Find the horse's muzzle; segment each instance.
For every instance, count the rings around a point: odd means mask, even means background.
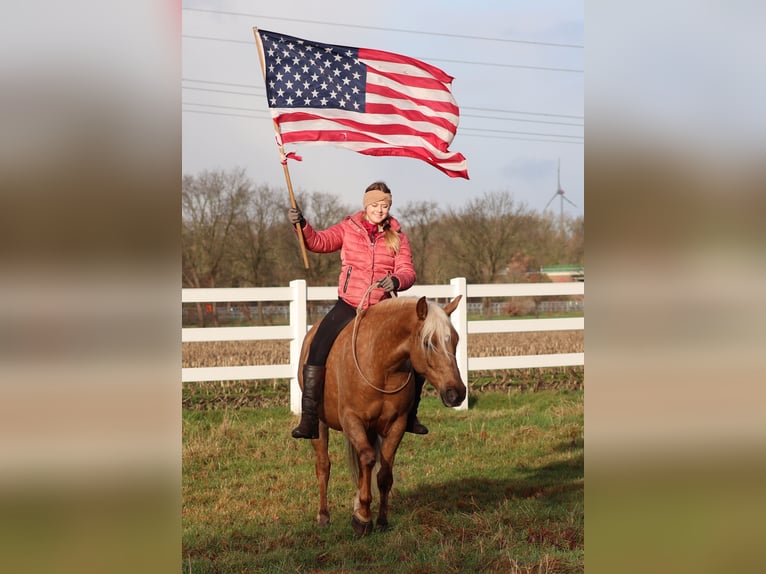
[[[464,401],[466,394],[466,386],[461,382],[456,384],[448,386],[441,394],[441,398],[444,405],[448,407],[455,407],[460,405]]]

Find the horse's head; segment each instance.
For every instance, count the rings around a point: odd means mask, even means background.
[[[446,406],[453,407],[458,406],[464,401],[466,394],[466,387],[462,379],[457,365],[456,352],[459,337],[448,317],[457,307],[462,295],[459,295],[443,309],[423,296],[417,301],[416,310],[419,327],[415,334],[417,342],[410,347],[410,360],[416,371],[424,375],[429,382],[438,390],[442,401]]]

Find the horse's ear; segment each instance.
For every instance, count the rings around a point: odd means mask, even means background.
[[[422,296],[417,302],[416,308],[418,317],[421,321],[425,319],[427,315],[428,311],[428,304],[425,296]]]
[[[445,313],[449,316],[457,307],[462,297],[462,294],[460,294],[452,301],[446,306],[444,308]]]

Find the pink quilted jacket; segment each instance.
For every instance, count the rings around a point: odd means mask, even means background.
[[[395,255],[386,247],[383,234],[376,234],[375,239],[371,240],[362,223],[364,212],[361,211],[322,231],[315,230],[308,222],[302,230],[307,248],[313,252],[328,253],[340,250],[342,266],[339,280],[338,295],[353,307],[357,307],[370,285],[389,275],[397,278],[399,282],[398,291],[403,291],[411,287],[416,279],[409,240],[396,219],[389,216],[391,229],[399,233],[400,243],[399,253]],[[373,288],[362,306],[365,308],[392,296],[380,288]]]

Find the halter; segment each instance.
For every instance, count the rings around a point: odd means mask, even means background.
[[[386,390],[378,387],[368,380],[362,371],[358,361],[356,349],[356,342],[358,326],[361,319],[361,313],[364,300],[366,299],[372,289],[376,287],[375,282],[369,286],[357,307],[352,334],[352,354],[356,368],[359,373],[366,384],[372,388],[384,394],[396,394],[408,385],[412,377],[412,367],[409,371],[407,380],[398,388],[394,390]],[[396,296],[395,291],[393,296]]]

